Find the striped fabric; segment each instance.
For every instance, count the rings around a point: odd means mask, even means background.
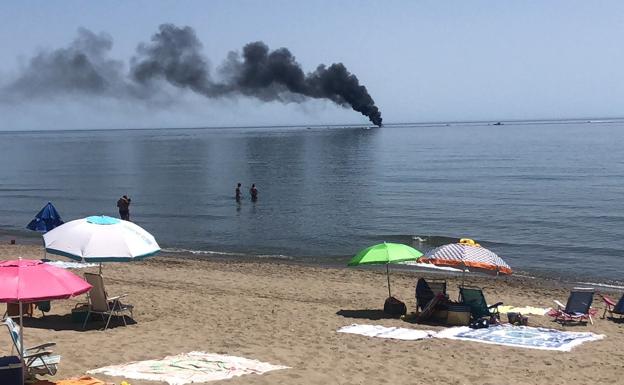
[[[485,270],[503,274],[511,274],[512,270],[506,262],[496,254],[486,248],[462,244],[447,244],[431,250],[422,257],[419,262],[431,263],[435,265],[439,265],[464,268],[463,267]]]

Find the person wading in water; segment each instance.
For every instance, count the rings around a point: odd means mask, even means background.
[[[131,199],[125,195],[123,195],[117,202],[117,206],[119,209],[119,214],[122,220],[130,221],[129,206],[131,202]]]
[[[236,201],[240,203],[241,199],[241,183],[238,183],[235,192],[235,197]]]
[[[254,202],[256,202],[258,198],[258,191],[254,184],[252,184],[252,186],[250,189],[251,200]]]

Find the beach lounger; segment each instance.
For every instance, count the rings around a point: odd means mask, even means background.
[[[432,279],[428,281],[423,278],[419,278],[417,282],[415,291],[416,301],[416,305],[417,309],[424,310],[431,301],[439,294],[441,294],[446,297],[447,296],[446,291],[446,280],[438,280]]]
[[[88,313],[83,324],[83,328],[85,328],[91,314],[100,314],[103,320],[107,320],[104,329],[106,330],[113,315],[122,317],[125,326],[127,324],[125,318],[125,313],[129,313],[131,318],[133,317],[133,305],[125,304],[120,303],[120,299],[126,296],[128,294],[112,297],[108,297],[104,285],[102,276],[100,274],[90,273],[84,273],[85,279],[92,287],[88,293],[89,305]]]
[[[553,309],[547,313],[549,316],[554,317],[554,321],[558,321],[564,324],[568,322],[586,322],[588,319],[591,324],[593,324],[592,316],[596,314],[597,310],[591,308],[593,297],[595,290],[592,288],[573,288],[571,291],[565,306],[560,302],[556,300],[554,301],[558,307],[557,309]]]
[[[497,308],[503,304],[503,302],[499,302],[488,306],[481,288],[475,287],[459,287],[460,295],[460,303],[469,306],[471,310],[471,318],[474,320],[478,320],[486,318],[492,323],[498,323],[500,320],[500,315]]]
[[[599,293],[600,297],[602,298],[605,303],[605,309],[602,318],[604,319],[608,312],[610,318],[614,318],[614,314],[618,314],[621,320],[624,316],[624,294],[622,295],[617,303],[612,299],[605,295]]]
[[[29,376],[40,375],[55,375],[57,371],[61,356],[52,354],[51,348],[57,344],[51,342],[27,348],[25,348],[23,357]],[[7,327],[17,353],[20,354],[20,335],[21,331],[19,326],[14,323],[12,319],[8,316],[3,322]]]

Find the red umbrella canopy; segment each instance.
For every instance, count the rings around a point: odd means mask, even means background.
[[[92,286],[81,278],[70,271],[47,264],[37,260],[13,260],[0,262],[0,302],[30,302],[61,299],[65,299],[85,293],[90,290]]]

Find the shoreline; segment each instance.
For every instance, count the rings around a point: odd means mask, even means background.
[[[356,270],[365,271],[386,276],[385,265],[364,265],[356,267],[350,267],[345,264],[324,264],[296,259],[290,260],[270,257],[259,259],[253,256],[223,257],[219,256],[205,257],[189,254],[175,255],[163,251],[156,258],[191,261],[226,264],[247,264],[252,265],[265,263],[275,266],[281,265],[324,270]],[[604,283],[583,282],[519,274],[513,274],[509,276],[496,276],[484,274],[473,274],[467,273],[465,279],[467,286],[472,282],[487,282],[493,280],[500,282],[518,282],[522,283],[531,282],[544,288],[564,288],[569,289],[583,285],[595,288],[597,292],[601,292],[613,295],[624,292],[624,286],[604,284]],[[455,281],[461,281],[461,273],[435,269],[398,264],[390,264],[390,277],[408,278],[416,276],[425,276],[449,279]]]
[[[184,248],[171,248],[163,247],[158,257],[179,259],[202,260],[224,262],[251,262],[284,263],[301,266],[327,268],[345,268],[350,257],[326,257],[322,256],[312,257],[302,257],[279,254],[258,254],[238,252],[211,250],[196,250]],[[582,279],[571,277],[556,276],[542,271],[523,271],[514,269],[512,277],[519,278],[555,282],[566,287],[571,287],[581,285],[587,285],[595,287],[601,290],[624,291],[624,282],[609,280],[602,281],[589,279]],[[32,246],[42,246],[41,234],[32,231],[0,229],[0,245],[9,244],[11,239],[15,239],[17,244]],[[390,269],[394,272],[417,272],[435,275],[459,276],[459,273],[400,264],[392,264]],[[63,257],[48,253],[45,258],[63,260]],[[377,266],[366,267],[372,270],[383,269]],[[467,277],[471,276],[476,277],[484,275],[468,273]]]

